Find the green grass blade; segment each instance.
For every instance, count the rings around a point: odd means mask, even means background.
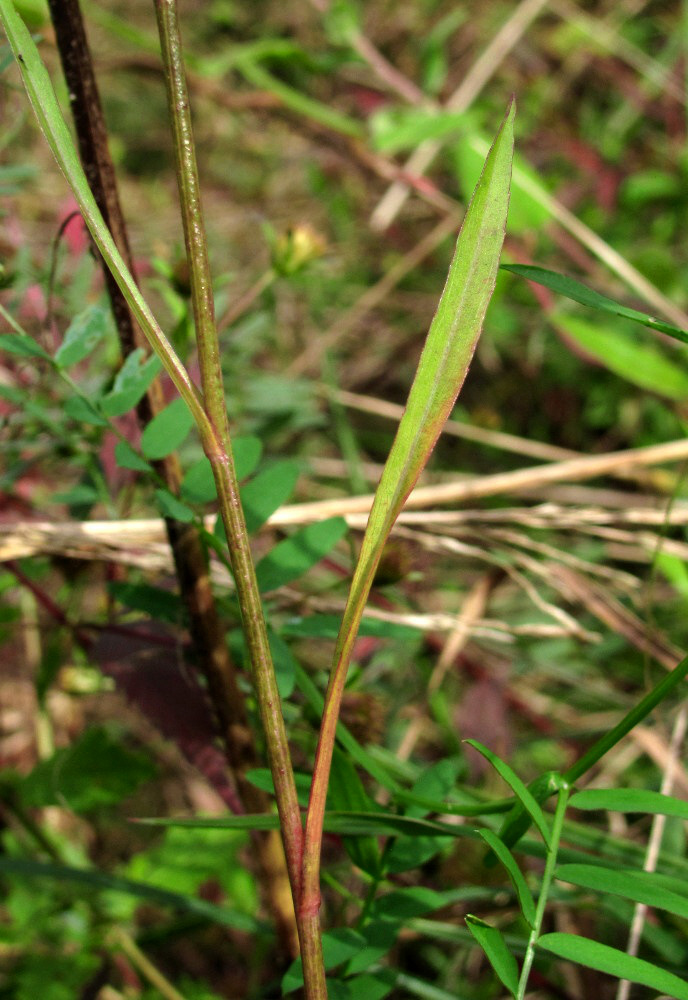
[[[531,928],[535,925],[536,915],[536,906],[524,877],[510,851],[504,845],[497,835],[487,829],[480,829],[479,834],[497,856],[504,866],[515,889],[523,917]]]
[[[637,322],[645,326],[659,331],[684,343],[688,343],[688,331],[682,329],[631,308],[626,307],[603,295],[572,278],[538,266],[503,264],[501,268],[536,283],[581,304]]]
[[[618,743],[637,725],[675,688],[681,683],[688,673],[688,655],[672,670],[611,730],[603,736],[570,768],[564,773],[563,778],[568,784],[573,784],[592,767],[614,746]]]
[[[582,810],[597,810],[667,815],[688,820],[688,802],[655,791],[639,789],[589,789],[576,793],[571,797],[570,806]]]
[[[191,411],[204,436],[212,435],[212,430],[205,414],[201,397],[181,361],[159,326],[135,282],[117,248],[93,196],[81,165],[77,151],[54,92],[50,78],[31,35],[15,9],[12,0],[4,0],[0,5],[0,19],[20,70],[26,90],[41,129],[55,158],[71,189],[86,223],[97,246],[147,338]]]
[[[661,885],[651,876],[647,878],[647,873],[601,867],[596,865],[569,864],[559,866],[555,873],[557,879],[581,887],[618,896],[678,915],[684,919],[688,919],[688,898]]]
[[[538,939],[537,947],[547,951],[559,957],[616,977],[647,986],[678,1000],[688,1000],[688,983],[673,974],[661,969],[647,961],[630,956],[614,948],[580,936],[562,933],[549,933]]]

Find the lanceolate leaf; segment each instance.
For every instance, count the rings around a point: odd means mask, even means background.
[[[484,318],[494,287],[505,231],[508,208],[515,108],[512,104],[486,161],[484,169],[463,223],[445,287],[429,331],[404,413],[377,489],[352,587],[353,605],[368,591],[384,545],[392,527],[429,457],[461,389],[481,331]]]
[[[510,851],[504,845],[497,835],[486,829],[479,830],[481,836],[498,857],[506,869],[519,899],[519,904],[524,918],[531,927],[535,926],[536,914],[536,907],[532,896],[524,877]]]
[[[688,1000],[688,983],[673,974],[661,969],[647,961],[631,956],[614,948],[580,936],[562,933],[549,933],[538,939],[537,947],[568,960],[616,977],[647,986],[678,1000]]]
[[[455,402],[467,373],[495,284],[507,220],[513,147],[515,106],[513,101],[492,147],[462,225],[447,281],[426,341],[403,416],[376,491],[336,645],[331,678],[326,701],[306,833],[306,852],[319,853],[320,836],[331,750],[348,667],[364,608],[385,543],[394,523],[430,455]],[[305,858],[304,867],[315,871],[311,858]]]
[[[616,895],[666,911],[688,919],[688,898],[661,885],[651,873],[630,871],[623,869],[611,869],[595,865],[568,864],[560,866],[554,873],[559,880],[584,888]]]
[[[483,949],[495,972],[507,990],[515,997],[518,990],[518,970],[515,959],[509,950],[500,931],[477,917],[468,914],[466,918],[466,923],[470,932]]]
[[[598,810],[669,815],[688,820],[688,802],[654,791],[639,789],[605,788],[584,790],[574,794],[570,800],[570,806],[582,810]]]
[[[543,813],[533,795],[510,767],[487,748],[476,740],[471,739],[464,741],[486,758],[511,788],[533,820],[541,834],[546,845],[550,846],[550,835],[548,826]]]
[[[55,356],[55,363],[62,368],[66,368],[76,364],[83,360],[88,356],[107,333],[109,318],[107,311],[103,307],[96,305],[90,305],[73,319],[67,330],[63,341]]]
[[[502,268],[536,283],[581,304],[629,319],[666,334],[684,343],[688,342],[688,331],[679,328],[631,308],[626,307],[603,295],[572,278],[550,270],[531,265],[505,264]]]

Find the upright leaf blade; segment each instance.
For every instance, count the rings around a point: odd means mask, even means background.
[[[382,552],[393,525],[429,457],[456,400],[471,361],[496,280],[508,212],[514,137],[515,105],[512,101],[493,145],[488,154],[482,174],[464,218],[444,291],[428,334],[408,401],[376,492],[338,636],[323,717],[306,827],[304,865],[304,891],[316,892],[327,782],[339,711],[347,670],[366,602]]]
[[[475,349],[495,283],[508,213],[515,107],[512,103],[486,160],[484,169],[464,219],[445,287],[429,331],[405,409],[375,495],[342,627],[342,637],[350,633],[353,622],[358,622],[384,546],[393,525],[430,455],[460,391]]]

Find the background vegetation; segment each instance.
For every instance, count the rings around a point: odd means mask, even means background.
[[[375,486],[442,286],[463,207],[511,92],[518,97],[517,152],[505,260],[559,270],[632,307],[686,329],[686,130],[682,9],[678,4],[534,2],[455,5],[439,2],[238,3],[181,4],[229,409],[294,753],[306,788],[325,674],[364,517],[356,500]],[[288,926],[275,931],[256,842],[246,832],[133,826],[130,817],[224,814],[243,798],[212,735],[160,514],[191,520],[215,510],[207,465],[182,409],[143,435],[142,455],[156,461],[177,445],[184,479],[176,502],[91,408],[106,399],[122,438],[138,447],[138,431],[117,400],[141,374],[124,368],[104,303],[102,277],[65,186],[34,124],[7,47],[1,47],[3,333],[17,323],[62,367],[7,351],[0,355],[0,506],[2,849],[0,997],[188,998],[280,996],[292,944]],[[502,780],[461,740],[475,738],[506,759],[524,781],[570,765],[679,660],[686,645],[685,415],[688,381],[683,347],[623,318],[593,311],[503,270],[467,384],[423,482],[420,505],[401,519],[380,570],[344,702],[349,754],[335,760],[331,808],[365,810],[390,799],[389,782],[427,799],[506,795]],[[518,956],[528,935],[504,870],[483,867],[484,847],[472,839],[432,835],[386,840],[384,879],[371,873],[381,841],[341,837],[342,829],[325,839],[324,914],[340,997],[497,997],[503,989],[463,922],[469,912],[499,926]],[[193,330],[154,13],[146,4],[83,4],[137,271],[178,351],[193,363]],[[585,786],[688,790],[680,755],[682,721],[669,701],[586,776]],[[563,840],[569,847],[640,869],[653,829],[651,816],[573,812]],[[552,892],[547,930],[569,930],[624,949],[632,903],[561,883]],[[609,976],[538,957],[530,986],[541,997],[613,996],[618,986]],[[640,954],[686,977],[685,915],[654,910],[646,921]],[[233,661],[244,660],[236,603],[222,559],[213,556],[213,579]],[[20,5],[64,98],[48,11],[28,0]],[[681,885],[685,822],[674,817],[664,827],[659,871]],[[257,749],[245,782],[270,795],[251,689],[239,679]],[[532,843],[519,859],[532,885],[543,868]],[[305,561],[284,541],[314,522]],[[92,323],[90,354],[66,353],[65,342],[83,342],[80,324]],[[394,206],[388,190],[401,176],[413,190]],[[406,816],[436,816],[440,810],[406,804]],[[428,144],[437,147],[425,170],[417,159]],[[671,454],[636,450],[678,441]]]

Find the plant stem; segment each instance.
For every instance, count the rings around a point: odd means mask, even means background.
[[[528,980],[534,957],[536,944],[539,937],[558,854],[558,849],[562,831],[565,813],[571,788],[567,785],[559,791],[552,825],[551,840],[551,846],[547,853],[546,864],[536,910],[534,925],[531,930],[522,967],[516,1000],[524,1000]]]
[[[257,765],[257,754],[234,664],[231,660],[211,586],[204,550],[196,524],[185,524],[168,517],[164,521],[174,560],[179,590],[186,607],[195,658],[206,679],[220,737],[242,803],[248,812],[265,812],[269,807],[269,797],[248,782],[244,772]],[[48,0],[68,92],[81,159],[88,182],[109,229],[135,281],[135,271],[113,165],[108,146],[107,133],[95,72],[79,0]],[[253,833],[261,886],[278,928],[280,937],[292,958],[299,951],[288,878],[278,832]],[[149,348],[117,283],[100,258],[123,353],[127,355],[137,347]],[[166,406],[160,381],[156,377],[135,409],[142,428]],[[182,475],[178,455],[174,452],[153,463],[162,485],[178,497]],[[86,397],[62,368],[57,370],[73,392]],[[115,423],[110,422],[110,431],[122,437]]]
[[[261,718],[265,733],[293,897],[297,908],[300,896],[303,831],[287,737],[270,649],[266,625],[240,497],[232,453],[221,369],[205,231],[202,214],[188,95],[185,76],[176,0],[155,0],[170,111],[172,119],[177,173],[189,268],[204,399],[213,433],[203,436],[203,446],[213,468],[221,513],[229,544],[229,550]]]

